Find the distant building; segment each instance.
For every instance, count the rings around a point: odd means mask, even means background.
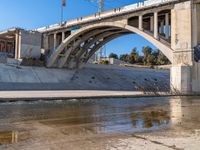
[[[41,46],[42,34],[38,32],[34,31],[29,31],[19,28],[13,28],[11,29],[10,29],[3,31],[0,32],[0,62],[6,62],[7,57],[8,58],[18,60],[25,58],[32,58],[39,59],[41,55]]]
[[[110,65],[121,65],[130,64],[127,62],[125,62],[118,59],[106,57],[105,57],[103,58],[102,58],[98,61],[94,61],[94,59],[91,59],[87,62],[89,63],[93,63],[100,64],[100,61],[108,61]]]

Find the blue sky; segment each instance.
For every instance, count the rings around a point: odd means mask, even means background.
[[[53,24],[60,22],[61,10],[61,0],[0,0],[0,31],[12,27],[21,27],[27,29],[34,29],[45,26]],[[118,54],[129,53],[133,47],[137,47],[139,51],[143,46],[150,46],[154,48],[153,45],[141,37],[136,35],[129,35],[117,39],[113,41],[106,45],[107,54],[114,52]],[[64,10],[64,20],[68,20],[83,16],[89,15],[94,13],[97,11],[98,7],[96,0],[92,0],[95,2],[89,2],[89,0],[67,0],[67,6]],[[107,10],[135,3],[140,0],[105,0],[105,10]]]

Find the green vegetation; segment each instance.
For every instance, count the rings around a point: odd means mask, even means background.
[[[147,46],[145,47],[143,47],[142,50],[143,55],[139,55],[137,48],[133,48],[130,54],[123,54],[118,57],[118,55],[114,53],[111,53],[109,56],[109,58],[113,58],[118,59],[118,58],[122,61],[127,62],[131,64],[150,65],[148,66],[159,65],[165,65],[170,64],[170,62],[167,58],[161,51],[157,50],[153,50],[151,47]]]
[[[100,64],[109,65],[109,61],[107,60],[102,60],[101,59]]]
[[[118,59],[118,55],[114,53],[110,53],[109,58],[111,58]]]

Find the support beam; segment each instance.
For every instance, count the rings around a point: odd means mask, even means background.
[[[139,29],[142,30],[143,30],[143,16],[141,14],[139,17]]]
[[[54,52],[57,46],[57,35],[58,34],[54,33]]]
[[[154,28],[154,17],[152,15],[150,18],[150,31],[153,32]]]
[[[19,59],[19,32],[16,32],[15,37],[15,59]]]
[[[158,39],[158,12],[154,12],[154,38]]]
[[[92,54],[93,56],[95,52],[104,45],[109,42],[116,38],[126,34],[129,34],[127,33],[120,33],[122,34],[119,33],[117,34],[115,34],[110,36],[106,38],[98,44],[93,47],[91,51],[90,49],[90,53],[88,53],[88,55],[85,60],[85,64],[89,59],[91,56],[92,58]]]
[[[65,56],[62,58],[61,59],[58,66],[60,67],[58,68],[62,68],[67,61],[68,63],[69,56],[72,51],[77,49],[80,45],[83,41],[84,43],[84,41],[92,36],[97,35],[97,34],[105,32],[110,30],[117,29],[115,28],[108,28],[100,30],[98,29],[99,30],[94,30],[83,36],[81,40],[76,41],[76,45],[75,43],[74,47],[70,47],[67,51],[66,53],[65,51]]]
[[[165,38],[168,39],[169,39],[169,14],[167,12],[165,15]]]
[[[163,34],[164,32],[164,20],[162,20],[161,23],[161,28],[160,33]]]
[[[49,39],[47,35],[43,35],[43,47],[45,50],[49,49]]]
[[[21,45],[21,33],[18,29],[15,34],[15,59],[20,59],[21,53],[20,55]]]
[[[105,38],[108,36],[110,36],[110,35],[119,33],[124,32],[124,31],[117,29],[114,30],[106,32],[104,32],[96,36],[90,41],[87,43],[86,42],[82,48],[81,47],[78,53],[77,51],[77,56],[76,54],[77,59],[81,59],[80,58],[84,53],[86,51],[90,48],[89,47],[96,43],[98,40]]]
[[[65,32],[63,30],[62,35],[62,41],[64,41],[65,37]]]

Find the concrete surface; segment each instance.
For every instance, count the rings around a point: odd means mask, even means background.
[[[143,92],[139,92],[123,91],[100,91],[76,90],[78,91],[72,90],[68,90],[66,91],[0,91],[0,100],[22,100],[31,100],[36,99],[34,100],[43,99],[64,99],[83,98],[96,98],[101,97],[99,98],[106,97],[130,97],[145,96]]]
[[[42,34],[38,32],[29,31],[21,30],[20,33],[21,41],[20,39],[21,43],[19,43],[20,49],[19,47],[20,51],[20,56],[18,57],[23,58],[34,58],[39,59],[41,55],[41,46]]]
[[[13,66],[0,65],[0,90],[53,90],[110,90],[139,91],[138,87],[141,87],[147,90],[152,89],[158,90],[165,91],[169,90],[169,82],[170,78],[169,75],[169,71],[139,68],[133,68],[112,66],[100,65],[89,65],[79,70],[75,71],[63,69],[49,69],[42,67],[22,67],[19,69]]]

